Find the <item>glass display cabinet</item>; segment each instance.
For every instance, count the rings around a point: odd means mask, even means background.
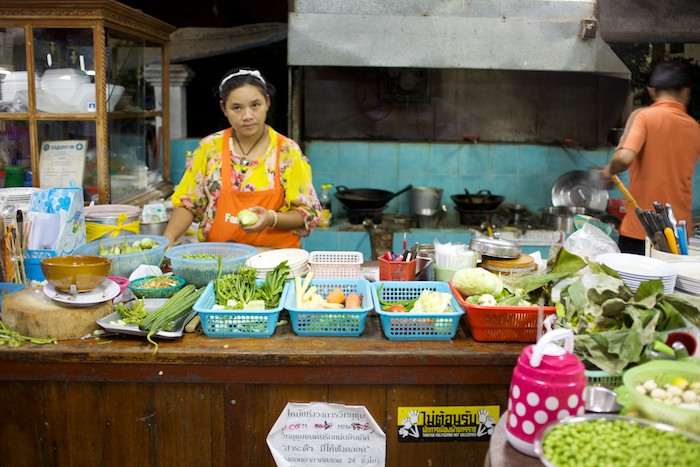
[[[56,178],[72,170],[77,177],[83,163],[82,180],[70,179],[70,184],[83,185],[86,202],[143,204],[149,199],[168,196],[172,190],[169,174],[169,94],[168,39],[175,28],[137,10],[111,0],[71,0],[58,2],[54,0],[3,0],[0,4],[0,166],[9,172],[25,171],[24,185],[45,186],[67,181]]]

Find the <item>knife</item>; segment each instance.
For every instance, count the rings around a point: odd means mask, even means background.
[[[651,211],[643,211],[640,219],[648,237],[658,248],[658,244],[656,243],[655,234],[659,230],[656,224],[655,217]]]
[[[660,226],[662,230],[668,227],[672,229],[673,228],[668,217],[666,209],[663,204],[657,201],[653,201],[653,205],[656,212],[661,218]]]

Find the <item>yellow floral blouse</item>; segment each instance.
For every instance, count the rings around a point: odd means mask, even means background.
[[[223,141],[223,130],[203,138],[197,147],[187,159],[185,172],[172,197],[173,207],[181,206],[187,208],[194,216],[194,221],[199,223],[198,238],[202,242],[211,228],[216,211],[216,203],[220,195],[222,144],[231,144]],[[313,185],[311,169],[308,159],[303,154],[297,143],[287,138],[280,151],[281,182],[285,192],[284,202],[279,211],[297,210],[305,220],[305,230],[295,232],[305,236],[317,225],[321,207]],[[262,158],[252,162],[247,167],[241,164],[242,157],[232,151],[232,185],[234,189],[245,192],[272,189],[274,184],[275,157],[278,138],[278,134],[271,127],[267,126],[270,137],[270,144]]]

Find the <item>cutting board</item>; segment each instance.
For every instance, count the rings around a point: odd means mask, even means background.
[[[2,302],[2,320],[8,328],[22,335],[35,338],[55,339],[59,340],[74,339],[87,335],[100,328],[96,323],[97,320],[113,312],[113,304],[111,300],[97,304],[79,307],[55,301],[46,296],[41,287],[37,288],[28,288],[14,293],[5,297]]]

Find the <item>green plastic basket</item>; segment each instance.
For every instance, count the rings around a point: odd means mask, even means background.
[[[622,373],[618,374],[613,374],[600,370],[586,370],[585,374],[588,386],[601,386],[610,389],[615,389],[623,384]]]
[[[159,288],[148,288],[142,287],[145,283],[157,276],[148,276],[133,281],[128,287],[137,298],[170,298],[185,285],[186,282],[184,278],[175,276],[165,276],[177,280],[177,284],[169,287]]]

